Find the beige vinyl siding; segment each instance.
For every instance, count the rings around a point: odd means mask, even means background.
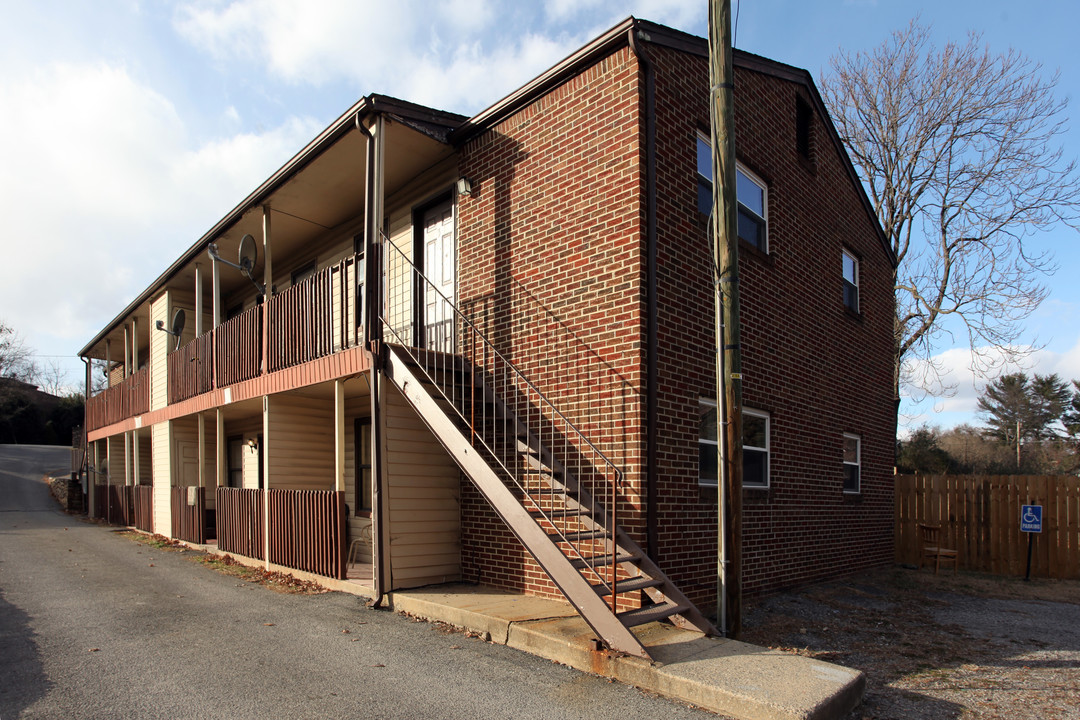
[[[172,482],[171,422],[167,421],[153,425],[151,431],[153,466],[153,526],[154,532],[167,536],[171,535],[171,506],[170,489]]]
[[[143,431],[137,431],[139,435],[138,446],[139,479],[141,484],[147,485],[152,484],[153,475],[152,448],[152,439],[151,432]]]
[[[173,483],[178,486],[198,486],[198,416],[192,415],[173,421],[173,438],[175,458],[174,476],[177,480]],[[204,469],[205,487],[213,488],[216,484],[216,436],[213,416],[209,416],[205,423],[205,450]]]
[[[390,518],[390,544],[392,587],[403,588],[460,580],[460,470],[397,390],[387,382],[385,413]]]
[[[125,448],[124,437],[122,434],[110,437],[106,439],[105,461],[110,485],[125,485]]]
[[[307,490],[334,490],[334,437],[333,400],[312,398],[296,395],[278,395],[270,398],[269,431],[266,439],[268,454],[267,468],[272,488]]]
[[[167,333],[154,330],[158,320],[168,324],[170,320],[168,293],[164,293],[150,303],[150,327],[152,331],[150,335],[151,390],[150,395],[150,410],[157,410],[167,407],[168,392],[167,387],[167,367],[166,360],[169,348],[169,342],[170,337]]]
[[[262,433],[262,415],[260,414],[241,419],[229,420],[225,422],[224,436],[227,444],[230,437],[241,436],[245,443],[250,439],[255,438]],[[259,487],[258,466],[259,453],[254,452],[245,446],[242,451],[242,487],[254,489]],[[227,486],[227,476],[221,478],[220,486]],[[226,473],[228,468],[228,450],[226,446]],[[209,428],[213,423],[208,423]]]
[[[347,540],[350,544],[355,539],[361,540],[362,549],[358,554],[358,561],[370,562],[373,550],[372,539],[372,518],[357,515],[358,503],[356,497],[358,488],[357,473],[358,448],[356,447],[355,420],[360,417],[370,417],[370,395],[355,397],[347,397],[345,411],[346,420],[345,465],[345,502],[350,511],[347,520]]]

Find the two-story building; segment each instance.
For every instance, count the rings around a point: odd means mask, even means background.
[[[98,515],[278,565],[369,583],[375,592],[463,580],[569,600],[611,648],[644,655],[630,628],[658,618],[710,631],[700,611],[716,605],[717,495],[713,293],[708,219],[711,192],[706,41],[631,17],[471,119],[374,94],[363,98],[216,224],[83,348],[80,355],[109,362],[110,387],[88,402],[87,423]],[[892,375],[894,257],[808,72],[736,50],[735,131],[737,140],[744,404],[743,583],[751,594],[890,562],[895,408]]]

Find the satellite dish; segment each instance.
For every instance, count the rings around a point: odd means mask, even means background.
[[[186,314],[183,308],[178,308],[174,314],[170,328],[167,330],[162,320],[156,321],[155,326],[157,330],[164,331],[171,335],[175,336],[177,340],[176,345],[177,350],[179,347],[182,333],[185,326],[186,318]]]
[[[174,314],[171,326],[171,334],[178,337],[181,335],[185,326],[186,318],[185,310],[182,308],[178,308]]]
[[[238,264],[241,270],[248,278],[253,280],[252,274],[257,262],[257,247],[254,237],[250,234],[245,234],[241,239],[239,246],[238,259]]]
[[[257,262],[257,245],[253,235],[245,234],[240,241],[237,264],[221,258],[216,243],[209,243],[207,250],[209,257],[215,262],[220,262],[237,269],[254,284],[260,295],[265,295],[265,287],[254,278],[253,272]]]

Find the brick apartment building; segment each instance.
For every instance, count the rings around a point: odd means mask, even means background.
[[[641,654],[627,628],[658,618],[709,630],[693,603],[708,611],[714,605],[717,540],[712,279],[710,272],[707,49],[705,40],[630,18],[503,100],[470,119],[372,94],[359,102],[211,229],[81,351],[118,369],[113,386],[89,402],[88,413],[97,514],[281,565],[370,584],[376,592],[462,579],[531,594],[566,596],[611,647]],[[739,177],[744,414],[743,589],[751,594],[890,562],[894,417],[892,345],[894,259],[808,72],[736,51],[735,115]],[[222,257],[255,252],[254,281],[205,254],[212,242]],[[166,331],[179,308],[194,316],[175,341]]]

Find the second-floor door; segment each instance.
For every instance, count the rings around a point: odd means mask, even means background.
[[[452,201],[446,201],[430,208],[424,212],[424,272],[431,284],[426,287],[424,294],[424,344],[426,348],[450,353],[454,351],[454,319],[453,306],[456,302],[456,247],[454,209]]]

